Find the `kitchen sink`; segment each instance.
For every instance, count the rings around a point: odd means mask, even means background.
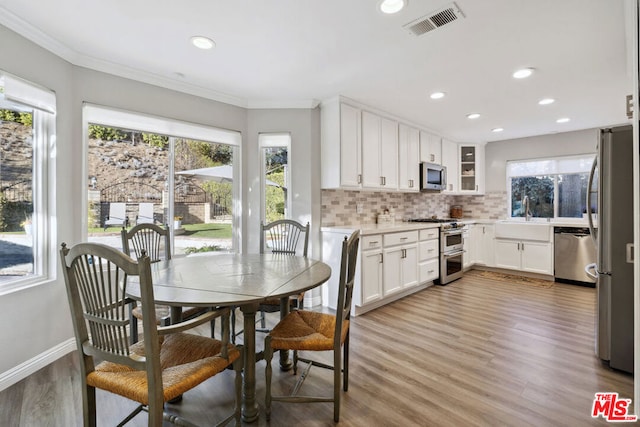
[[[527,222],[502,220],[495,223],[495,237],[509,239],[546,241],[550,241],[550,233],[552,226],[550,223]]]

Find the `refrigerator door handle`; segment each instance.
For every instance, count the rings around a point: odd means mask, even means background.
[[[634,262],[635,255],[634,252],[634,244],[632,243],[628,243],[626,246],[626,262],[629,263],[633,264]]]
[[[594,159],[590,172],[588,181],[586,197],[586,204],[588,224],[590,232],[591,237],[595,246],[597,247],[597,240],[594,228],[593,214],[591,208],[591,197],[593,186],[593,182],[595,175],[595,171],[597,167],[598,159],[598,155]]]
[[[598,279],[597,271],[597,267],[596,263],[592,263],[585,266],[584,270],[587,275],[593,279],[596,280]]]

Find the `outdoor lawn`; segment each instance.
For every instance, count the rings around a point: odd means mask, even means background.
[[[183,236],[218,239],[231,239],[232,235],[232,227],[230,223],[211,223],[207,224],[202,223],[198,224],[182,224],[182,228],[186,231],[179,235]],[[109,227],[106,231],[101,228],[90,228],[89,233],[93,235],[107,234],[111,234],[115,232],[119,232],[119,227]]]

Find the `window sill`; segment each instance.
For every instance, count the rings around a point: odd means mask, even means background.
[[[34,277],[22,279],[17,280],[0,284],[0,296],[2,296],[22,291],[31,288],[38,286],[49,284],[54,282],[55,280],[49,277],[37,276],[39,277]]]

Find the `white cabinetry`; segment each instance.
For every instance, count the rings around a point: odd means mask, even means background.
[[[459,158],[460,162],[459,169],[459,192],[465,194],[484,194],[484,145],[479,145],[459,144]]]
[[[530,241],[526,240],[495,239],[495,266],[500,268],[511,269],[534,273],[552,275],[553,273],[553,246],[551,242]]]
[[[358,315],[426,288],[438,276],[438,257],[433,258],[431,250],[419,253],[418,239],[434,242],[434,250],[437,254],[437,233],[435,240],[427,234],[420,235],[421,230],[396,231],[361,235],[354,285],[352,315]],[[322,230],[322,260],[329,265],[334,273],[322,288],[322,303],[334,310],[337,299],[338,279],[340,268],[340,250],[342,242],[353,230],[328,228]]]
[[[383,295],[387,296],[418,284],[418,279],[417,268],[418,262],[417,249],[418,231],[408,231],[410,232],[390,233],[383,236],[384,253],[383,264]]]
[[[398,171],[399,175],[398,186],[399,190],[414,192],[419,192],[419,181],[420,133],[418,129],[403,124],[399,124],[399,138],[398,142],[399,156],[399,166]]]
[[[398,190],[398,123],[394,121],[366,111],[362,111],[362,188]]]
[[[458,193],[459,170],[458,149],[457,143],[443,139],[442,140],[442,163],[447,169],[447,177],[446,188],[442,193]]]
[[[357,189],[361,188],[362,170],[362,157],[361,153],[362,139],[361,109],[335,100],[322,105],[321,113],[321,182],[322,188],[338,188]]]
[[[361,239],[361,271],[360,292],[353,295],[357,305],[365,305],[376,301],[382,298],[383,261],[382,244],[382,235],[374,235],[372,236],[363,236]]]
[[[495,252],[494,241],[494,228],[493,224],[482,224],[481,223],[472,225],[470,229],[471,239],[474,243],[472,247],[473,256],[471,261],[475,264],[491,267],[495,265],[494,257]]]
[[[439,228],[432,228],[419,231],[418,260],[418,275],[419,283],[431,285],[433,281],[439,278]]]
[[[441,138],[437,135],[435,135],[425,131],[420,131],[420,160],[424,162],[434,163],[438,164],[442,164],[442,153]]]

